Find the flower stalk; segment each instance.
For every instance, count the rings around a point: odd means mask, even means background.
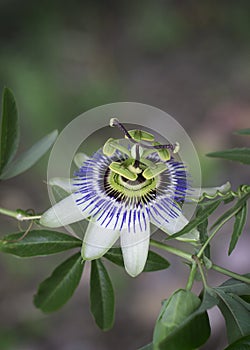
[[[41,215],[26,215],[28,214],[24,211],[15,211],[3,208],[0,208],[0,214],[1,214],[14,218],[19,221],[24,221],[37,220],[41,218]]]

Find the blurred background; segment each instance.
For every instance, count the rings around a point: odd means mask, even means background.
[[[131,101],[149,104],[168,112],[186,129],[199,153],[203,176],[203,186],[220,185],[229,180],[234,188],[250,180],[248,169],[242,165],[206,158],[205,154],[212,151],[249,144],[249,138],[232,134],[234,130],[249,127],[250,109],[250,2],[246,0],[230,1],[140,1],[136,2],[120,1],[73,1],[68,2],[0,0],[0,88],[7,86],[13,90],[17,100],[21,122],[21,150],[25,149],[47,133],[56,128],[60,131],[74,118],[88,109],[111,102]],[[96,327],[89,311],[88,296],[88,284],[89,266],[85,269],[82,283],[71,300],[63,309],[51,315],[44,315],[33,306],[32,298],[37,286],[68,254],[62,254],[54,257],[22,260],[6,255],[0,255],[1,282],[0,287],[0,350],[105,350],[109,349],[134,350],[147,343],[151,340],[155,320],[160,309],[160,302],[176,289],[185,286],[188,270],[186,266],[171,256],[166,256],[172,264],[168,270],[154,273],[146,273],[133,280],[118,268],[107,264],[115,286],[117,302],[115,327],[105,334]],[[0,205],[10,209],[23,208],[34,208],[37,212],[45,210],[50,204],[45,183],[48,155],[29,172],[0,184]],[[242,236],[237,247],[228,260],[227,251],[231,228],[230,224],[218,237],[213,248],[214,262],[241,273],[249,272],[248,243],[246,233]],[[221,350],[226,343],[223,320],[216,308],[210,312],[212,327],[212,339],[202,349]],[[1,235],[18,230],[16,221],[1,216]],[[211,273],[209,279],[213,285],[223,282],[225,277]],[[201,290],[198,283],[195,290]]]

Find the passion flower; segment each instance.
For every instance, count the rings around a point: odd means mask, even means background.
[[[189,189],[188,175],[186,167],[176,154],[179,149],[179,144],[168,144],[162,145],[156,141],[153,134],[140,130],[128,130],[114,117],[110,122],[110,126],[116,126],[124,132],[125,138],[121,140],[109,139],[101,149],[85,160],[80,168],[75,174],[73,182],[73,193],[55,205],[43,214],[40,221],[42,225],[52,227],[65,226],[84,219],[90,219],[83,241],[82,250],[82,257],[86,260],[96,259],[104,255],[119,237],[126,270],[132,276],[138,275],[144,268],[147,259],[150,237],[151,223],[171,235],[181,229],[189,222],[182,213],[182,206]],[[198,233],[195,228],[187,237],[183,236],[182,239],[198,239]]]

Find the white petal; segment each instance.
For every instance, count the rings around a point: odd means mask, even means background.
[[[89,155],[88,157],[85,153],[77,153],[74,158],[74,162],[75,164],[78,168],[82,167],[83,163],[87,160],[89,159]]]
[[[76,186],[73,185],[73,180],[69,178],[64,178],[56,177],[51,179],[50,179],[48,183],[51,186],[57,186],[61,188],[67,192],[70,193],[74,192],[76,190]]]
[[[230,182],[226,182],[226,183],[220,186],[216,187],[204,188],[200,188],[202,189],[196,188],[192,189],[191,193],[190,194],[191,199],[194,198],[199,198],[203,195],[201,194],[206,194],[209,196],[213,196],[217,194],[219,192],[224,193],[228,192],[231,188],[231,186]]]
[[[189,221],[186,218],[181,212],[177,218],[173,218],[169,217],[167,223],[166,221],[161,223],[161,225],[159,225],[156,221],[152,220],[151,221],[154,225],[158,227],[163,231],[170,235],[180,231],[182,229],[187,225]],[[185,242],[197,241],[199,238],[199,233],[197,229],[192,229],[189,233],[185,234],[184,235],[177,238],[178,240],[187,241]]]
[[[67,225],[84,219],[88,217],[90,209],[88,210],[82,211],[82,206],[78,206],[76,202],[77,199],[82,197],[82,194],[76,194],[74,193],[57,203],[45,212],[42,216],[40,220],[41,224],[48,227],[58,227]]]
[[[130,276],[135,277],[143,271],[147,258],[148,254],[150,234],[150,226],[148,221],[145,231],[136,230],[136,232],[131,231],[131,232],[124,230],[121,233],[121,245],[123,256],[125,268],[127,272]]]
[[[104,255],[113,245],[120,236],[120,231],[117,231],[109,229],[103,228],[98,225],[93,221],[90,221],[85,234],[83,241],[81,253],[83,260],[91,260],[96,259]]]

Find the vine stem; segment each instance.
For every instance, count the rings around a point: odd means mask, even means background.
[[[26,221],[40,219],[41,217],[41,215],[25,215],[19,212],[10,210],[9,209],[1,208],[0,209],[0,214],[1,214],[17,219],[19,221]]]
[[[189,253],[161,242],[151,239],[150,241],[150,245],[155,247],[166,251],[170,253],[185,259],[186,260],[193,263],[196,267],[197,269],[197,261],[193,261],[196,259],[200,262],[200,258]],[[234,272],[219,266],[215,264],[213,264],[211,268],[216,271],[223,274],[249,284],[250,284],[250,278],[246,277]],[[194,281],[195,273],[195,267],[192,266],[186,288],[190,288],[191,282],[192,281]]]
[[[177,248],[171,246],[164,243],[159,242],[155,240],[151,239],[150,242],[151,245],[157,248],[159,248],[173,254],[185,259],[191,262],[193,262],[193,259],[192,254],[186,252]]]
[[[198,258],[201,258],[203,253],[210,242],[221,228],[223,225],[233,217],[235,216],[235,210],[234,212],[222,221],[214,230],[203,245],[199,251],[197,255]],[[238,212],[238,209],[237,210]]]
[[[236,273],[231,271],[231,270],[226,269],[215,264],[213,264],[211,268],[216,271],[225,275],[230,276],[228,277],[234,278],[243,282],[250,284],[250,278],[247,277]]]
[[[208,287],[206,278],[201,262],[197,256],[195,256],[196,260],[199,270],[202,280],[204,288],[207,289]]]

